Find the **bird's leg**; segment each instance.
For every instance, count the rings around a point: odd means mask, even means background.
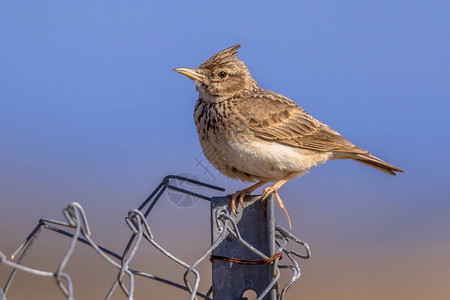
[[[244,197],[250,195],[255,190],[268,182],[264,181],[261,181],[243,190],[238,191],[231,195],[231,209],[232,213],[236,216],[236,206],[235,202],[237,198],[239,202],[244,209]]]
[[[264,204],[270,194],[274,194],[277,200],[279,207],[283,210],[287,217],[289,224],[290,228],[292,229],[290,217],[284,204],[277,192],[279,188],[283,185],[289,180],[297,176],[300,172],[295,172],[288,174],[286,177],[272,185],[273,186],[266,187],[263,191],[262,200]]]

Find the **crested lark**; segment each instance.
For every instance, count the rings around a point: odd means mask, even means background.
[[[327,125],[315,119],[289,98],[271,91],[260,88],[242,61],[236,56],[240,45],[234,45],[216,54],[196,68],[177,68],[173,70],[185,75],[194,81],[200,97],[195,105],[194,118],[201,146],[206,157],[220,172],[229,177],[247,182],[258,181],[257,183],[232,195],[231,202],[232,212],[236,213],[236,198],[243,206],[243,199],[259,187],[269,182],[277,182],[264,189],[262,199],[265,200],[270,194],[274,194],[280,207],[286,214],[290,224],[290,218],[277,190],[290,179],[303,175],[311,168],[332,159],[352,159],[392,175],[404,171],[374,156],[367,151],[354,145]]]

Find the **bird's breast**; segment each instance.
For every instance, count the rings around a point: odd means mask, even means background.
[[[226,102],[211,103],[213,102],[205,102],[199,99],[195,107],[194,114],[194,118],[200,140],[209,140],[210,142],[221,141],[226,141],[227,138],[234,136],[230,133],[238,131],[238,127],[233,121],[231,117],[229,104]]]
[[[220,102],[219,103],[205,102],[199,99],[194,110],[194,118],[200,142],[204,155],[213,165],[217,169],[222,173],[227,176],[240,179],[246,181],[251,181],[255,179],[249,174],[244,174],[238,171],[232,163],[233,158],[236,153],[232,146],[240,143],[244,144],[248,142],[245,134],[243,134],[242,129],[233,119],[230,112],[231,110],[228,103]]]

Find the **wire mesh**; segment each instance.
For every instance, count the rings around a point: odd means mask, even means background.
[[[225,209],[217,211],[214,217],[219,227],[224,229],[218,238],[213,241],[211,246],[207,249],[192,263],[185,262],[160,245],[152,232],[148,222],[150,213],[165,192],[171,190],[202,199],[211,202],[211,197],[185,189],[172,183],[174,181],[180,181],[218,191],[225,191],[219,187],[181,176],[170,175],[165,177],[157,187],[143,203],[136,209],[130,210],[125,218],[126,222],[132,233],[122,255],[101,246],[92,239],[87,216],[82,206],[75,202],[71,203],[62,211],[66,221],[61,221],[49,219],[40,219],[38,224],[14,252],[9,259],[0,251],[0,265],[12,268],[12,272],[3,288],[0,287],[0,300],[6,300],[7,294],[17,272],[21,271],[30,273],[37,276],[53,277],[62,294],[69,300],[74,299],[74,289],[70,275],[64,271],[73,253],[77,243],[85,244],[92,248],[100,257],[117,270],[117,276],[106,295],[105,299],[111,299],[114,293],[121,291],[129,300],[134,299],[135,283],[135,277],[138,276],[163,283],[175,288],[186,291],[190,299],[212,299],[212,285],[207,292],[199,292],[200,275],[196,267],[202,262],[209,259],[213,250],[226,238],[231,235],[251,251],[266,261],[269,258],[241,237],[236,221],[230,213]],[[280,264],[277,258],[274,262],[275,272],[272,280],[262,294],[258,295],[258,299],[263,299],[275,286],[278,299],[284,299],[289,287],[301,276],[301,270],[297,258],[308,259],[311,254],[308,244],[295,236],[283,227],[276,225],[276,254],[284,254],[288,259],[288,263]],[[31,250],[34,243],[44,229],[61,234],[72,240],[56,270],[52,272],[40,270],[23,265],[24,259]],[[149,243],[168,258],[175,264],[182,266],[185,270],[182,284],[152,274],[144,271],[130,268],[130,264],[143,242]],[[287,282],[283,284],[280,281],[281,270],[290,270],[292,274]],[[288,246],[293,243],[302,247],[302,251],[292,250]],[[194,276],[194,283],[189,282],[188,275]]]

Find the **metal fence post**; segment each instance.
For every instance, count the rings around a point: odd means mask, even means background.
[[[266,288],[274,278],[274,269],[273,264],[249,265],[241,264],[220,260],[213,260],[212,267],[212,287],[214,300],[236,300],[241,299],[245,291],[252,290],[259,296]],[[267,217],[264,213],[260,196],[245,201],[245,209],[239,208],[237,217],[235,217],[239,232],[241,237],[268,257],[271,257],[275,252],[275,231],[274,208],[274,198],[272,195],[267,201]],[[261,260],[261,258],[247,248],[243,243],[239,241],[230,233],[215,250],[213,250],[212,255],[233,258],[256,260]],[[212,224],[211,230],[213,242],[217,239],[224,229],[219,227],[215,218],[217,210],[225,209],[229,210],[230,197],[213,197],[211,202]],[[262,299],[267,300],[276,300],[276,291],[273,287],[272,290]]]

